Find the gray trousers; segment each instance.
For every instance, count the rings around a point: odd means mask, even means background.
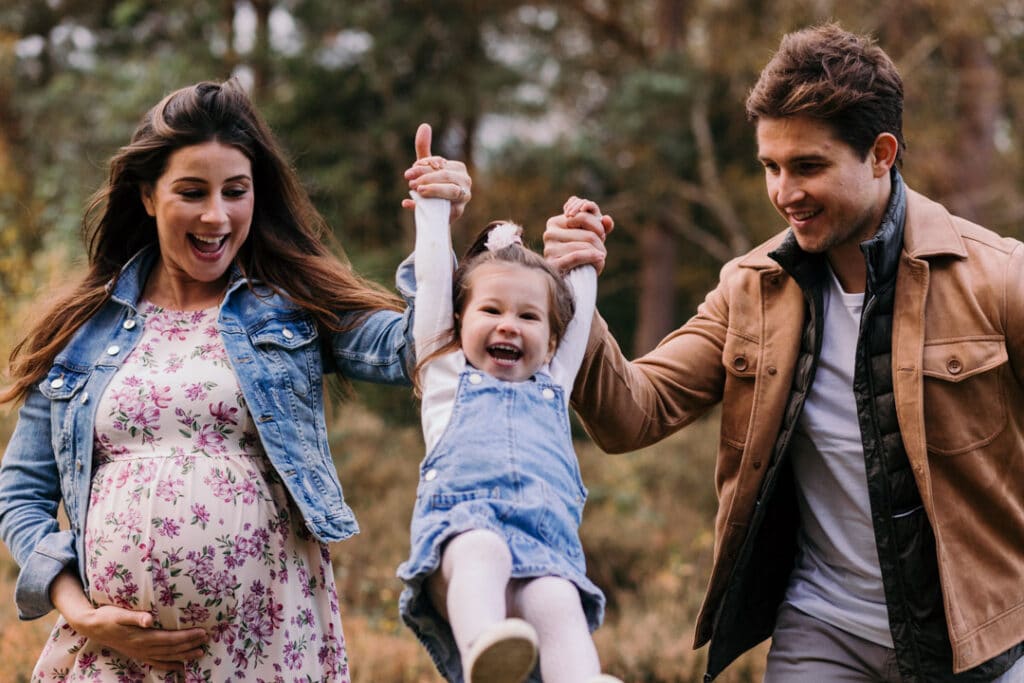
[[[893,649],[876,644],[846,632],[785,604],[779,610],[768,657],[764,683],[902,683]],[[1007,671],[992,683],[1024,683],[1024,657]]]

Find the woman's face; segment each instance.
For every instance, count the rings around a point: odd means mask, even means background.
[[[200,295],[220,292],[226,283],[227,271],[249,233],[254,211],[254,192],[251,163],[247,156],[234,147],[212,141],[180,148],[170,155],[165,171],[154,184],[143,188],[142,200],[148,214],[155,218],[161,258],[159,278],[169,277],[177,291],[182,287]]]

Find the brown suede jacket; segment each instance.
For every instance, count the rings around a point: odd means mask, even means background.
[[[934,535],[955,671],[972,668],[1024,640],[1024,245],[949,214],[942,206],[908,189],[903,251],[898,269],[893,319],[892,372],[898,420],[904,444]],[[587,354],[576,381],[572,402],[596,443],[610,453],[632,450],[654,443],[695,420],[721,400],[722,414],[715,482],[719,499],[713,569],[696,629],[695,648],[705,644],[739,548],[743,542],[791,388],[805,312],[801,289],[768,254],[781,243],[783,233],[722,267],[718,286],[710,292],[694,317],[663,340],[655,350],[631,362],[624,357],[603,320],[595,317]]]

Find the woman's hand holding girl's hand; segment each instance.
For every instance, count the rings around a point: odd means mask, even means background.
[[[65,569],[51,584],[50,596],[53,603],[74,630],[94,642],[117,651],[136,661],[147,664],[158,670],[184,671],[184,662],[203,656],[203,645],[209,640],[206,631],[201,628],[170,630],[152,628],[153,617],[149,612],[134,611],[110,605],[94,607],[85,594],[77,575],[71,570]]]
[[[566,201],[563,210],[563,214],[549,218],[543,236],[545,257],[557,269],[562,272],[567,272],[579,266],[589,264],[594,266],[598,273],[603,270],[607,253],[604,241],[607,236],[614,228],[614,222],[611,216],[602,214],[597,204],[589,200],[573,196]]]
[[[423,123],[418,127],[415,139],[416,161],[404,174],[410,189],[418,192],[421,196],[447,199],[451,201],[451,222],[462,215],[471,197],[472,181],[463,162],[448,160],[442,157],[431,155],[430,149],[432,132],[429,124]],[[415,208],[415,202],[411,199],[406,199],[401,203],[404,208]]]

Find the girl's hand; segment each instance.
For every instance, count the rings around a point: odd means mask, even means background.
[[[416,161],[403,175],[409,183],[409,189],[418,192],[421,196],[447,199],[451,201],[451,210],[450,221],[454,221],[462,215],[471,197],[472,181],[463,162],[448,160],[442,157],[431,155],[430,149],[432,132],[429,124],[423,123],[418,127],[415,138]],[[402,207],[411,209],[415,207],[415,202],[411,199],[402,200]]]
[[[100,645],[113,649],[138,662],[147,664],[156,669],[183,672],[185,661],[197,659],[203,655],[203,647],[209,638],[203,628],[169,630],[152,628],[153,617],[149,612],[135,611],[108,605],[95,608],[85,594],[78,576],[73,570],[65,569],[55,579],[50,588],[51,601],[75,631]]]
[[[544,255],[555,268],[562,272],[567,272],[578,266],[589,264],[594,266],[598,273],[603,270],[607,253],[604,241],[607,236],[614,228],[614,221],[611,216],[602,214],[597,204],[589,200],[573,196],[565,202],[562,215],[549,218],[543,235],[544,245]]]

